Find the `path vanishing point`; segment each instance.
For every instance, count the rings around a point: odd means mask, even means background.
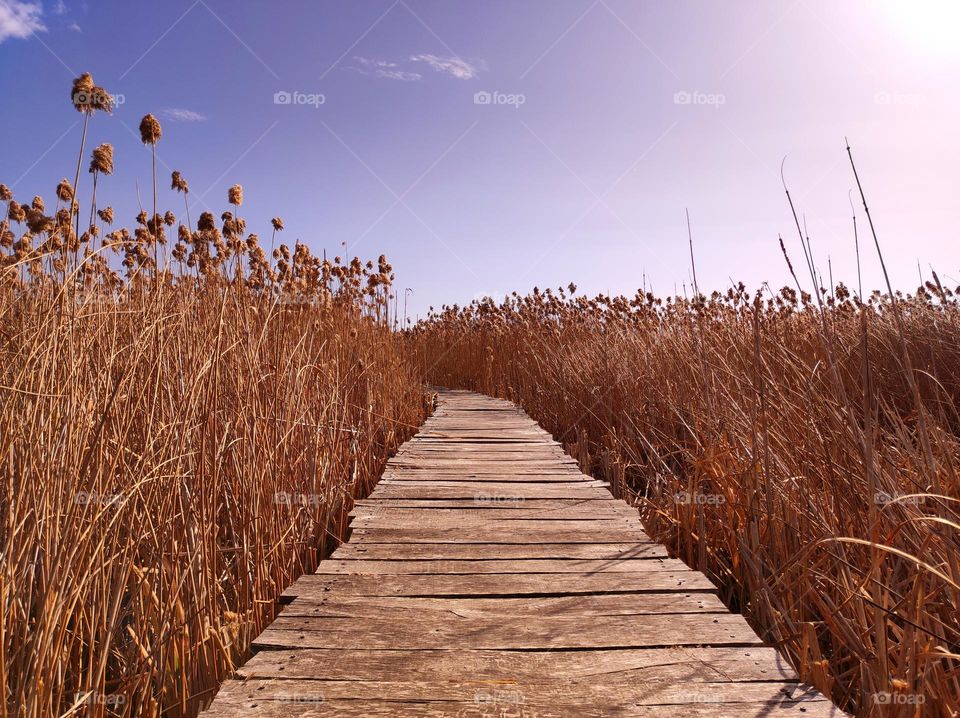
[[[636,510],[611,495],[607,484],[583,474],[550,435],[510,402],[467,392],[441,390],[438,409],[389,462],[375,491],[352,510],[351,537],[311,574],[303,576],[284,592],[284,609],[253,643],[254,655],[219,692],[206,717],[395,716],[600,717],[754,718],[844,716],[824,696],[800,682],[787,662],[762,642],[742,617],[728,612],[708,578],[672,557],[645,534]]]

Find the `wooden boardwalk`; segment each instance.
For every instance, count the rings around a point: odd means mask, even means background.
[[[610,494],[606,484],[584,475],[552,438],[512,404],[467,392],[441,391],[439,409],[389,463],[373,494],[353,509],[352,536],[317,571],[298,580],[284,594],[289,603],[253,644],[257,654],[221,689],[208,714],[214,716],[351,716],[697,717],[844,716],[821,695],[800,684],[788,664],[758,638],[741,616],[729,614],[706,577],[672,558],[645,534],[636,511]]]

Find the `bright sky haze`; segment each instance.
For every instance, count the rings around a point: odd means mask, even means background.
[[[409,286],[411,315],[442,304],[576,282],[582,292],[633,293],[644,284],[661,294],[682,292],[690,277],[685,210],[690,210],[701,290],[726,289],[731,282],[789,284],[777,237],[782,234],[797,265],[800,247],[781,183],[780,166],[808,227],[819,268],[855,287],[856,271],[849,191],[855,187],[843,140],[849,137],[893,282],[911,291],[931,265],[952,285],[959,284],[957,163],[960,158],[960,4],[951,0],[780,0],[731,2],[626,0],[298,0],[284,2],[81,0],[0,0],[0,90],[2,94],[2,180],[24,201],[38,193],[50,199],[61,177],[73,178],[82,120],[68,102],[71,79],[84,71],[123,100],[112,116],[95,115],[86,147],[112,142],[118,168],[97,190],[127,227],[150,194],[150,155],[136,128],[147,111],[160,118],[161,208],[183,215],[183,199],[169,190],[169,171],[180,170],[190,183],[193,220],[206,208],[220,216],[230,184],[244,185],[247,227],[269,241],[271,217],[281,216],[287,226],[279,240],[374,259],[384,252],[395,266],[398,294]],[[880,288],[882,279],[861,207],[857,202],[865,288]],[[86,174],[80,188],[81,203],[91,187]]]

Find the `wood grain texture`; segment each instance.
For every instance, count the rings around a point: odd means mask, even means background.
[[[460,391],[441,391],[434,416],[388,463],[381,481],[351,512],[350,538],[312,574],[303,576],[284,591],[285,606],[254,642],[254,654],[220,690],[208,714],[223,717],[300,718],[327,716],[464,716],[696,718],[755,717],[814,718],[845,715],[815,690],[800,684],[792,668],[758,637],[742,617],[729,613],[704,575],[692,570],[648,538],[635,509],[611,496],[608,485],[583,474],[550,435],[509,402]]]

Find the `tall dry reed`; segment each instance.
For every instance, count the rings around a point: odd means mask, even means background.
[[[787,289],[749,294],[742,285],[709,298],[575,297],[575,287],[442,310],[411,332],[411,346],[429,380],[441,385],[470,388],[515,400],[563,442],[586,470],[604,478],[639,507],[649,532],[691,565],[706,572],[719,585],[726,600],[790,657],[803,677],[861,716],[951,716],[960,711],[960,478],[956,475],[960,456],[960,296],[935,281],[897,302],[902,326],[898,328],[890,296],[876,293],[863,304],[842,285],[822,294],[823,312],[811,296]],[[929,444],[929,456],[921,439],[915,395],[905,375],[905,354],[914,368]]]
[[[226,211],[218,224],[210,212],[176,230],[171,264],[160,264],[168,230],[178,224],[172,212],[139,215],[134,230],[106,228],[115,220],[111,207],[80,208],[66,179],[57,188],[57,206],[50,214],[42,197],[20,204],[9,189],[0,185],[0,537],[0,681],[3,716],[190,716],[202,708],[275,612],[277,595],[299,574],[311,570],[342,535],[353,499],[369,491],[389,453],[417,428],[427,409],[421,383],[405,359],[400,339],[385,325],[393,271],[383,256],[377,264],[321,260],[300,243],[265,254],[243,220]],[[112,152],[98,146],[89,167],[95,181],[113,172]],[[235,185],[225,197],[238,210],[243,191]],[[153,145],[160,134],[159,122],[145,120]],[[187,195],[186,181],[175,172],[172,188]]]

